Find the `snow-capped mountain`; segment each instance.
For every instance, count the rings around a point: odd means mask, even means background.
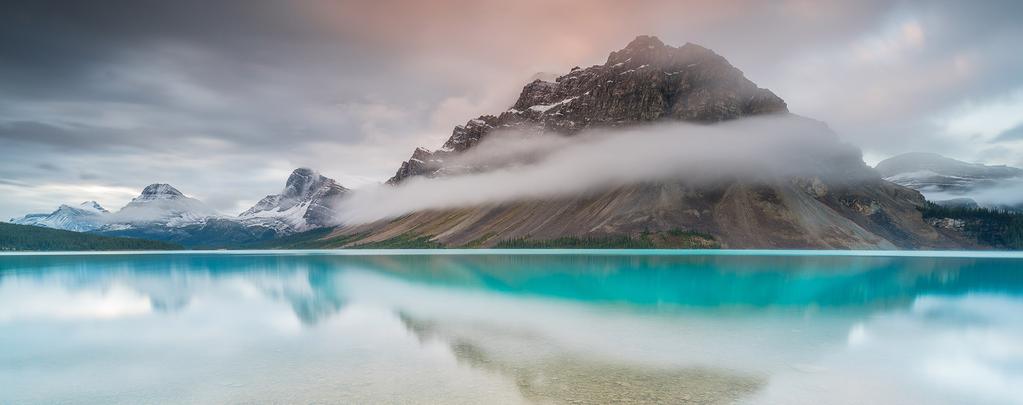
[[[881,162],[874,168],[887,180],[919,191],[932,201],[941,204],[960,206],[978,206],[1003,209],[1023,210],[1023,169],[1001,165],[995,166],[965,162],[932,153],[915,152],[898,155]]]
[[[116,212],[110,212],[94,201],[84,202],[77,206],[62,205],[50,214],[30,214],[20,218],[11,219],[11,223],[40,226],[73,231],[108,231],[144,227],[181,227],[203,222],[212,217],[220,217],[220,213],[198,200],[186,196],[171,185],[157,183],[145,187],[140,195]]]
[[[116,213],[112,214],[111,227],[117,227],[147,225],[157,224],[174,227],[180,227],[203,221],[207,218],[221,216],[218,212],[204,203],[196,199],[188,197],[169,184],[158,183],[147,186],[138,197],[133,199]]]
[[[197,199],[188,196],[169,184],[157,183],[145,187],[140,194],[116,212],[110,212],[91,200],[76,207],[63,205],[52,213],[30,214],[20,218],[10,219],[12,223],[68,230],[175,242],[188,247],[214,247],[238,246],[333,224],[332,202],[348,191],[334,180],[321,175],[312,169],[299,168],[290,175],[281,193],[267,196],[254,206],[237,217],[224,215]]]
[[[333,203],[349,190],[331,179],[309,168],[300,168],[293,171],[287,180],[283,191],[279,194],[269,195],[260,200],[256,205],[240,214],[239,219],[246,224],[272,227],[283,233],[301,231],[333,224]]]
[[[104,208],[94,201],[87,201],[76,206],[62,205],[54,211],[50,213],[29,214],[19,218],[13,218],[9,221],[15,224],[39,226],[58,229],[81,232],[95,230],[105,225],[110,213]]]

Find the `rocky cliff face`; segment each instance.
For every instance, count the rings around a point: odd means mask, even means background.
[[[706,48],[689,43],[679,47],[667,46],[654,36],[639,36],[620,51],[612,52],[604,64],[583,69],[577,68],[553,81],[535,80],[524,87],[518,99],[510,109],[497,115],[484,115],[456,127],[442,149],[433,152],[418,148],[387,183],[396,184],[409,177],[420,175],[432,176],[442,172],[445,160],[474,146],[495,131],[512,130],[541,134],[549,131],[571,136],[585,129],[627,126],[662,120],[674,120],[699,123],[711,123],[752,115],[788,112],[785,102],[770,91],[758,87],[721,56]]]

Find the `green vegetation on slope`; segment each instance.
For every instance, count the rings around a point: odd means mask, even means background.
[[[244,244],[236,247],[240,249],[324,249],[337,247],[338,240],[327,237],[335,230],[332,228],[319,228],[303,232],[293,234],[274,239],[260,241]]]
[[[228,219],[211,218],[202,224],[193,224],[180,228],[130,229],[111,231],[105,231],[98,234],[109,236],[159,240],[175,244],[179,244],[189,249],[233,249],[242,248],[246,245],[259,243],[264,241],[271,242],[277,235],[273,229],[261,227],[250,227]]]
[[[922,209],[923,217],[936,226],[958,230],[981,243],[997,248],[1016,249],[1023,249],[1023,213],[1019,213],[981,208],[940,206],[929,202],[926,207]]]
[[[494,248],[523,249],[563,248],[574,249],[651,249],[655,247],[648,239],[642,238],[634,238],[627,236],[610,236],[606,237],[562,237],[553,239],[541,240],[536,240],[521,238],[501,241],[496,244]]]
[[[84,233],[53,229],[42,227],[4,223],[0,223],[0,251],[91,251],[114,250],[177,250],[183,248],[179,245],[162,242],[140,239],[102,236]]]

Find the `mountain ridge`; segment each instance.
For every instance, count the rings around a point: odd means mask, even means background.
[[[290,234],[333,225],[333,202],[349,190],[333,180],[307,168],[299,168],[292,172],[280,194],[269,195],[237,217],[223,215],[199,200],[188,196],[170,184],[156,183],[145,186],[141,192],[118,211],[111,213],[93,201],[84,202],[78,207],[63,205],[49,214],[33,214],[11,219],[11,223],[111,236],[165,241],[191,247],[206,247],[215,248],[239,246],[268,240]]]

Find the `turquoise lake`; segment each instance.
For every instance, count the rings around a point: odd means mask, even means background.
[[[483,403],[908,404],[1023,404],[1023,255],[1008,253],[928,252],[672,251],[429,251],[288,251],[83,254],[0,254],[0,404],[305,403]]]

